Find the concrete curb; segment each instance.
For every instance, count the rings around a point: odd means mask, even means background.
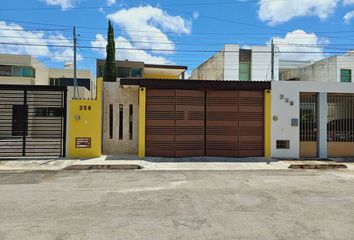
[[[138,170],[143,169],[143,167],[139,165],[135,164],[89,164],[84,164],[80,165],[71,165],[62,169],[63,170]]]
[[[347,169],[348,167],[346,165],[342,164],[292,164],[288,167],[291,169],[316,169],[320,170],[333,169]]]

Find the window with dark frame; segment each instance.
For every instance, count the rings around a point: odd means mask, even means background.
[[[63,114],[63,109],[61,108],[52,107],[48,107],[48,116],[51,117],[61,117]]]
[[[350,84],[352,76],[351,69],[341,69],[340,72],[340,81],[343,82],[349,82]]]
[[[123,104],[119,104],[119,140],[123,140],[123,118],[124,120],[123,115]]]
[[[12,70],[12,66],[8,65],[0,65],[0,76],[11,76],[13,75]]]
[[[133,106],[131,103],[129,106],[129,139],[132,140],[133,138]]]
[[[130,77],[131,75],[131,69],[129,68],[122,67],[118,67],[117,70],[117,75],[119,78],[123,78]]]
[[[48,115],[48,108],[44,107],[36,107],[35,110],[35,116],[38,117],[44,117]]]
[[[113,139],[113,106],[111,103],[109,106],[109,139]]]
[[[279,149],[290,149],[290,141],[288,140],[277,140],[276,143],[276,148]]]
[[[60,86],[60,79],[58,78],[50,78],[50,85],[53,86]]]

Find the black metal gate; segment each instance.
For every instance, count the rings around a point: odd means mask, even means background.
[[[33,157],[61,157],[65,156],[66,134],[66,107],[67,91],[66,87],[52,86],[18,85],[0,85],[0,157],[20,157],[24,156]]]

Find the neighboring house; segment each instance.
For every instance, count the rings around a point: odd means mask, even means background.
[[[293,70],[309,65],[313,63],[313,61],[307,60],[284,60],[280,59],[279,62],[279,80],[285,80],[290,79],[290,78],[289,74],[291,70]]]
[[[73,73],[72,64],[66,64],[64,69],[49,68],[32,56],[24,55],[0,54],[0,84],[41,85],[64,86],[69,86],[69,96],[73,96],[73,90],[72,86],[74,86]],[[96,85],[96,82],[91,74],[90,70],[77,70],[77,75],[79,90],[79,98],[94,98]]]
[[[185,73],[187,70],[186,66],[167,65],[155,64],[145,64],[144,62],[130,61],[116,61],[117,69],[117,78],[153,78],[176,79],[185,79]],[[103,77],[104,66],[105,60],[97,60],[97,67],[96,69],[97,77]]]
[[[348,52],[347,54],[340,56],[334,56],[317,61],[311,64],[294,69],[284,72],[284,80],[296,80],[305,81],[328,82],[342,82],[347,83],[354,82],[353,72],[354,70],[354,52]]]
[[[139,128],[138,124],[139,114],[139,91],[138,87],[123,86],[119,83],[124,79],[147,80],[153,78],[163,81],[173,82],[173,80],[183,81],[187,67],[185,66],[158,65],[152,64],[144,64],[143,62],[123,61],[117,61],[118,77],[121,81],[113,82],[103,82],[103,152],[106,154],[138,154],[138,138]],[[100,77],[103,75],[104,64],[105,60],[97,60],[97,76]]]
[[[272,61],[271,46],[251,46],[250,49],[241,49],[239,45],[235,44],[225,44],[224,48],[195,69],[192,71],[190,79],[203,80],[230,80],[253,81],[251,80],[260,81],[264,81],[271,80],[271,63]],[[279,72],[279,59],[278,54],[275,54],[274,59],[274,80],[278,80]]]

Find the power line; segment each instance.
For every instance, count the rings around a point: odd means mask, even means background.
[[[124,48],[118,47],[115,49],[120,50],[129,50],[136,51],[141,50],[145,51],[166,52],[190,52],[201,53],[199,52],[212,53],[219,52],[220,50],[201,50],[179,49],[174,50],[168,49],[164,49],[142,48]],[[34,46],[38,46],[57,47],[68,48],[72,48],[72,46],[68,45],[43,44],[27,43],[16,43],[4,42],[0,42],[0,44],[9,45],[13,45]],[[312,51],[313,52],[303,51],[278,51],[278,53],[302,53],[306,54],[309,53],[313,54],[318,53],[346,53],[348,52],[338,51],[320,51],[316,52]],[[106,47],[83,46],[80,46],[81,48],[96,49],[106,49]],[[270,53],[270,51],[252,51],[255,53]],[[238,51],[228,51],[222,50],[224,52],[240,52]]]
[[[224,45],[228,43],[222,42],[211,42],[205,43],[197,42],[199,43],[187,42],[169,42],[147,41],[131,41],[134,43],[154,44],[169,45],[179,45],[194,46],[198,46],[202,45],[207,46]],[[282,41],[282,43],[275,43],[275,45],[280,46],[288,46],[307,47],[322,48],[324,47],[328,49],[347,49],[345,48],[337,48],[331,46],[347,46],[349,47],[354,46],[354,44],[345,44],[341,43],[333,44],[305,44],[288,42]],[[3,37],[13,39],[19,39],[44,40],[49,40],[54,42],[58,41],[59,42],[74,40],[71,38],[59,39],[40,37],[15,36],[11,35],[0,35],[0,37]],[[81,38],[80,36],[80,42],[99,42],[106,43],[106,40],[97,39]],[[254,46],[267,46],[267,45],[256,43],[246,43],[247,45]],[[121,41],[117,40],[114,42],[119,43],[126,43],[126,41]]]
[[[283,31],[275,32],[245,32],[241,33],[229,32],[193,32],[193,34],[199,35],[254,35],[275,34],[284,34],[284,31],[287,32],[287,30],[281,30]],[[14,22],[30,24],[44,25],[51,26],[56,26],[65,27],[67,28],[61,30],[70,30],[72,26],[60,24],[46,23],[27,21],[18,20],[10,19],[2,19],[3,21]],[[346,31],[342,30],[344,31],[311,31],[311,33],[325,34],[332,33],[354,33],[354,31]],[[157,33],[162,33],[159,31],[151,31],[136,29],[123,29],[132,32],[136,32]],[[80,26],[80,25],[76,27],[79,28],[87,29],[100,30],[106,30],[106,28],[100,27]],[[163,31],[163,33],[176,34],[181,34],[171,31]],[[301,35],[304,33],[291,33],[294,35]],[[55,29],[42,29],[45,30],[57,30]]]

